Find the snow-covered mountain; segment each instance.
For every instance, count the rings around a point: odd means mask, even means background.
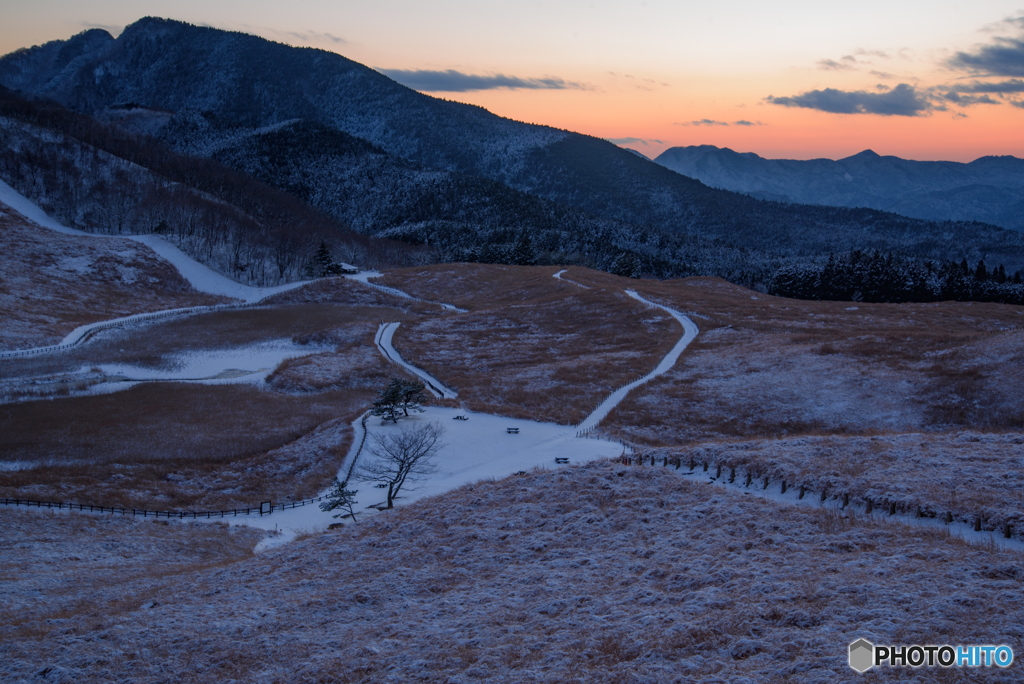
[[[1015,230],[1024,230],[1024,160],[1011,156],[986,156],[969,163],[942,161],[924,162],[879,155],[869,149],[841,160],[819,159],[809,160],[765,159],[753,153],[738,153],[728,148],[701,145],[670,148],[655,159],[658,164],[713,187],[749,194],[759,198],[789,202],[846,207],[866,207],[929,220],[980,221]]]
[[[435,244],[453,242],[465,252],[448,251],[453,257],[529,240],[533,250],[607,269],[626,260],[657,276],[716,274],[747,284],[762,283],[784,260],[824,260],[829,252],[859,249],[898,251],[928,258],[985,260],[1014,270],[1024,266],[1024,237],[987,225],[959,222],[939,225],[874,211],[766,202],[741,194],[714,189],[598,138],[500,118],[481,108],[422,95],[340,55],[315,49],[294,48],[252,36],[147,17],[127,27],[117,40],[97,29],[0,58],[0,84],[34,96],[50,98],[74,110],[150,133],[181,153],[214,157],[264,181],[300,195],[305,201],[370,233]],[[346,141],[323,148],[306,144],[301,168],[279,142],[299,130]]]

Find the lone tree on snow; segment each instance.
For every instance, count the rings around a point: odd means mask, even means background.
[[[373,403],[370,411],[372,415],[397,423],[400,410],[407,417],[410,411],[423,411],[421,405],[425,400],[425,387],[422,383],[394,377],[390,380],[388,385],[379,391],[377,399]]]
[[[347,515],[342,512],[332,516],[336,518],[351,517],[354,523],[356,519],[353,507],[356,502],[354,498],[358,490],[349,490],[347,480],[344,482],[336,478],[332,489],[327,495],[327,500],[320,504],[320,508],[324,511],[331,511],[340,508],[348,511]]]
[[[393,508],[393,502],[407,481],[414,481],[437,471],[432,458],[444,444],[440,441],[445,429],[440,423],[433,422],[412,427],[404,427],[400,431],[371,435],[374,443],[369,452],[371,458],[363,466],[358,476],[360,480],[387,484],[387,509]]]

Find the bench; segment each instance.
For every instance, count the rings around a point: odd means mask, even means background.
[[[521,430],[517,427],[508,427],[507,429],[507,433],[510,434],[519,434],[519,430]]]
[[[565,457],[556,457],[555,460],[556,464],[567,464],[569,463],[569,459]]]

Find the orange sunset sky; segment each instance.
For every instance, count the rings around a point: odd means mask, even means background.
[[[969,161],[984,155],[1024,155],[1024,2],[864,1],[854,4],[736,0],[708,3],[643,0],[624,2],[489,2],[380,0],[374,3],[318,0],[285,3],[128,0],[0,0],[0,54],[100,26],[116,36],[124,26],[147,14],[256,34],[284,43],[333,51],[372,67],[409,86],[438,97],[476,104],[505,117],[569,129],[608,139],[653,157],[673,145],[712,144],[774,158],[844,157],[866,149],[913,159]]]

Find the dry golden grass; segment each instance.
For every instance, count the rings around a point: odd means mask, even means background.
[[[59,377],[96,364],[120,363],[148,367],[167,367],[170,358],[185,353],[234,347],[281,339],[292,339],[301,344],[330,344],[329,339],[343,340],[343,346],[351,349],[350,341],[357,338],[361,343],[373,346],[371,329],[375,330],[381,319],[394,320],[413,320],[415,316],[396,309],[338,305],[329,303],[268,306],[243,310],[220,311],[104,333],[87,343],[68,352],[43,356],[0,360],[0,378]]]
[[[284,395],[244,385],[209,386],[151,382],[112,394],[0,406],[0,428],[6,436],[0,450],[0,462],[28,465],[22,470],[0,470],[0,496],[167,510],[190,509],[206,510],[251,506],[262,500],[295,500],[313,495],[330,481],[339,467],[352,436],[348,422],[364,410],[374,393],[367,390],[342,390],[310,395]],[[316,429],[328,422],[331,429],[318,435]]]
[[[268,298],[265,302],[270,305],[285,304],[338,304],[348,306],[371,307],[385,307],[422,315],[442,315],[446,312],[437,305],[392,295],[354,280],[342,277],[335,277],[317,280],[300,288],[290,290]]]
[[[532,267],[474,264],[446,264],[389,271],[375,282],[400,289],[420,298],[447,302],[471,311],[505,305],[522,304],[551,297],[553,293],[578,293],[581,289],[569,283],[553,278],[553,274],[562,269],[556,267],[542,266]],[[623,286],[635,281],[612,276],[603,286],[608,290],[621,290]]]
[[[348,423],[367,407],[379,389],[395,371],[379,354],[373,340],[380,318],[410,320],[413,314],[370,306],[344,306],[330,303],[283,305],[214,313],[164,322],[101,339],[70,354],[11,362],[4,369],[12,376],[66,372],[103,361],[165,368],[175,354],[231,347],[284,338],[309,345],[313,355],[288,360],[269,376],[266,390],[252,385],[211,385],[164,382],[142,384],[122,392],[0,405],[0,428],[5,434],[0,456],[0,496],[167,510],[247,507],[264,500],[287,501],[313,496],[326,487],[335,475],[352,437]],[[36,392],[67,393],[73,381],[30,386]]]
[[[405,359],[429,371],[459,392],[459,402],[468,409],[571,424],[580,422],[612,391],[652,370],[683,333],[679,325],[662,311],[645,308],[624,294],[627,278],[587,291],[551,277],[558,268],[455,265],[389,274],[388,283],[420,294],[429,290],[437,297],[469,309],[470,313],[420,320],[398,328],[393,343]]]

